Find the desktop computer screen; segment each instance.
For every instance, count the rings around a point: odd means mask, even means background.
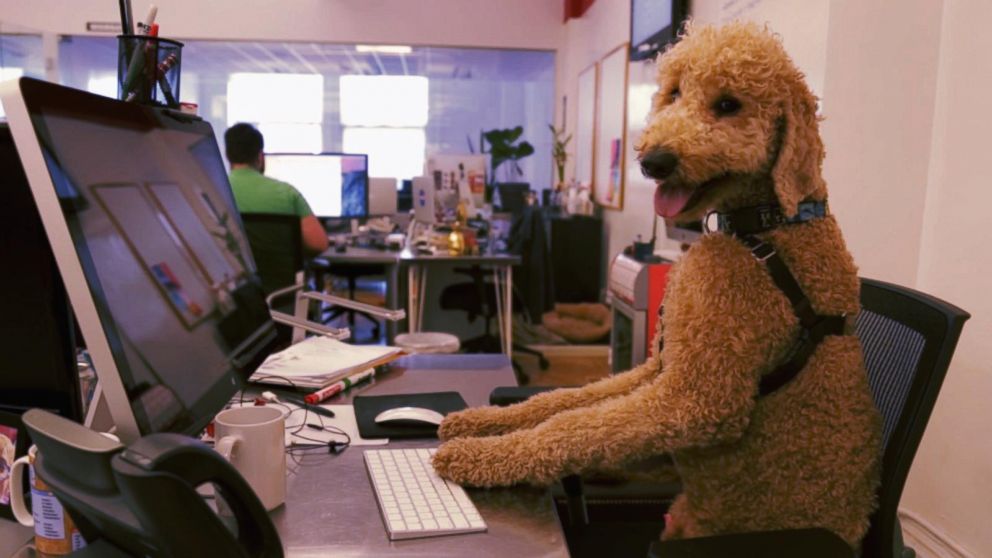
[[[288,183],[298,190],[307,201],[315,215],[320,218],[361,218],[369,215],[369,184],[367,155],[361,154],[324,153],[320,154],[265,154],[265,175]]]
[[[0,411],[20,413],[30,408],[43,408],[79,422],[83,420],[82,399],[79,374],[75,358],[76,339],[72,312],[35,204],[8,127],[0,122],[0,188],[4,193],[4,202],[0,204],[0,257],[7,267],[0,275],[0,354],[4,355],[0,369]]]
[[[0,85],[0,98],[8,115],[10,128],[50,245],[121,440],[128,442],[148,433],[166,431],[195,434],[209,422],[273,348],[276,337],[212,129],[205,121],[176,112],[126,103],[24,77]]]

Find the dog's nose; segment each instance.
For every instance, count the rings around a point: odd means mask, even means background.
[[[658,180],[666,178],[673,173],[678,165],[678,157],[672,152],[662,149],[658,149],[649,152],[640,159],[642,173],[647,177]]]

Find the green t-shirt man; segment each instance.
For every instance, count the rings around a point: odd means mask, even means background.
[[[237,123],[225,132],[225,144],[227,157],[231,166],[229,178],[237,207],[240,213],[262,213],[294,215],[300,218],[302,239],[305,252],[315,256],[328,248],[328,241],[326,232],[301,194],[289,184],[264,176],[265,161],[264,156],[264,141],[262,135],[254,126],[244,123]]]
[[[294,187],[287,183],[273,179],[262,174],[253,168],[247,167],[240,167],[231,170],[229,177],[238,210],[242,213],[265,213],[287,215],[297,215],[300,219],[314,214],[305,199]]]

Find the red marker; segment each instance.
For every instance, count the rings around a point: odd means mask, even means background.
[[[313,393],[309,394],[304,397],[304,401],[308,404],[315,405],[362,382],[372,378],[374,374],[374,368],[370,368],[360,373],[350,376],[339,381]]]

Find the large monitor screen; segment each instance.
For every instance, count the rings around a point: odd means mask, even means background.
[[[0,88],[14,138],[49,240],[121,438],[128,440],[145,433],[164,431],[196,433],[225,403],[271,349],[275,336],[213,132],[208,123],[178,113],[126,103],[35,80],[23,79]]]
[[[320,154],[265,154],[265,175],[288,183],[298,190],[307,201],[315,215],[322,218],[357,218],[369,216],[368,164],[367,155],[359,154],[324,153]]]

